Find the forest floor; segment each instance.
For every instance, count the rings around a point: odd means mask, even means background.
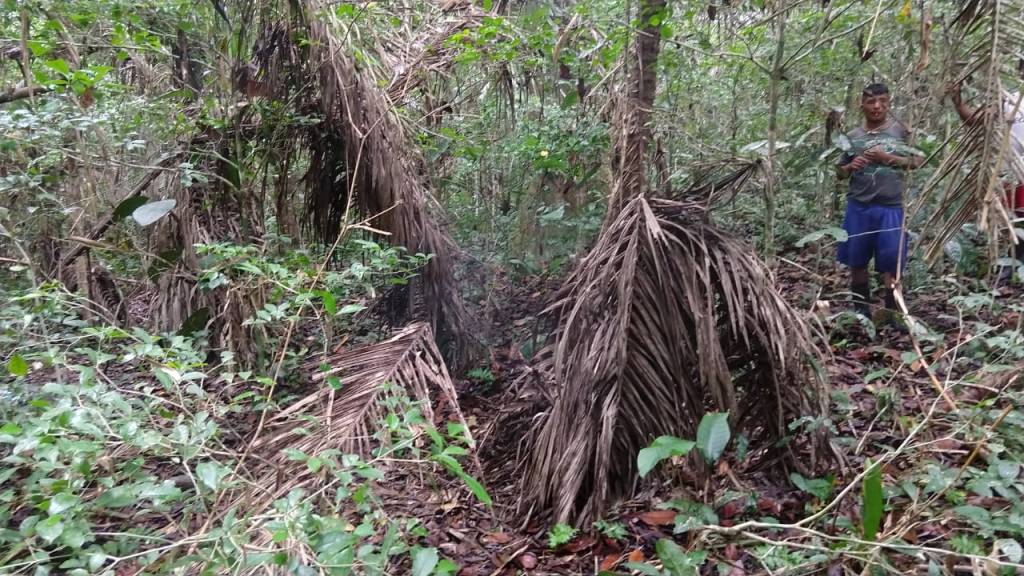
[[[453,476],[424,474],[422,464],[382,463],[383,476],[372,490],[387,518],[418,519],[424,530],[419,542],[459,564],[462,576],[625,573],[625,564],[655,560],[656,542],[670,537],[687,550],[707,552],[706,573],[722,575],[812,573],[827,569],[830,575],[848,573],[878,551],[859,542],[861,519],[859,479],[869,459],[888,458],[882,470],[887,504],[880,528],[887,540],[903,542],[915,550],[889,550],[884,561],[890,572],[928,572],[928,560],[941,561],[951,573],[975,570],[979,558],[989,553],[956,541],[988,520],[956,514],[1013,509],[1013,491],[964,488],[968,480],[986,479],[984,467],[1000,460],[986,442],[1012,452],[1014,443],[976,432],[1004,418],[1024,420],[1012,407],[1016,397],[1000,394],[1021,371],[985,373],[980,362],[956,360],[979,339],[978,324],[996,330],[1018,328],[1021,318],[1012,306],[982,306],[972,320],[959,317],[950,297],[956,290],[950,283],[934,281],[908,295],[909,310],[938,336],[921,343],[925,359],[918,358],[909,335],[889,328],[870,329],[842,311],[847,309],[845,271],[806,250],[782,255],[775,272],[781,291],[794,306],[818,314],[832,349],[825,366],[831,388],[832,455],[824,455],[814,477],[801,476],[782,462],[737,457],[739,450],[729,449],[706,483],[651,480],[632,499],[619,503],[605,518],[603,531],[587,525],[552,547],[549,523],[540,517],[524,521],[518,506],[521,461],[528,434],[548,402],[546,389],[530,366],[529,351],[541,348],[539,315],[560,283],[556,277],[497,277],[478,311],[486,324],[502,331],[491,335],[490,362],[457,383],[460,408],[477,443],[479,463],[466,468],[483,481],[494,503],[490,508],[479,503],[463,481]],[[231,417],[230,425],[235,438],[249,438],[258,423],[257,411]],[[947,409],[928,373],[959,384],[952,392],[958,410]],[[1024,292],[1018,285],[994,292],[997,302],[1021,302]],[[451,405],[437,398],[435,424],[455,420]],[[742,523],[748,527],[734,535],[699,527],[705,525],[728,528]],[[815,513],[821,515],[812,525],[791,526]],[[30,377],[42,384],[50,375],[39,371]],[[997,530],[982,531],[987,546]],[[686,476],[685,466],[674,466],[676,477]],[[125,563],[125,574],[144,566]],[[790,524],[784,529],[770,528],[772,523]],[[1011,452],[1009,462],[1022,459]]]
[[[943,476],[967,467],[984,448],[965,439],[962,418],[946,411],[922,361],[907,359],[915,350],[908,334],[888,328],[869,330],[855,321],[840,330],[834,318],[828,322],[832,355],[826,367],[832,389],[833,457],[818,478],[804,478],[779,463],[754,465],[731,456],[720,463],[711,480],[699,491],[655,482],[632,500],[620,503],[608,517],[614,539],[591,527],[581,527],[567,543],[550,547],[548,525],[536,520],[523,524],[516,510],[520,476],[517,466],[526,433],[536,419],[536,406],[544,404],[542,387],[534,385],[522,348],[535,340],[536,318],[557,282],[532,279],[504,282],[497,309],[491,310],[491,325],[509,327],[491,352],[490,372],[494,381],[461,380],[459,401],[479,444],[485,482],[495,502],[492,511],[474,502],[457,479],[445,487],[423,486],[401,474],[382,483],[378,492],[390,513],[420,518],[429,531],[425,544],[435,546],[461,566],[460,575],[545,574],[595,574],[654,557],[657,540],[673,537],[687,549],[706,551],[719,573],[728,575],[823,570],[843,574],[842,561],[814,558],[814,551],[827,552],[837,544],[821,541],[833,535],[839,543],[860,525],[859,486],[815,525],[820,535],[797,529],[761,530],[758,538],[728,538],[677,529],[687,520],[677,512],[680,499],[698,504],[700,513],[726,528],[751,519],[793,523],[817,512],[865,469],[865,462],[897,449],[912,429],[927,418],[915,442],[882,469],[886,484],[906,487],[890,495],[881,531],[913,546],[947,549],[950,537],[964,522],[949,515],[941,490],[927,498],[910,488],[922,475]],[[847,280],[842,269],[815,261],[813,254],[785,254],[777,270],[777,282],[793,305],[835,314],[848,308],[844,293]],[[962,365],[949,361],[972,336],[957,319],[946,292],[934,289],[907,297],[911,312],[943,337],[924,346],[925,355],[939,379],[962,377]],[[992,380],[958,388],[957,406],[973,406],[993,396],[1000,385],[998,372]],[[896,554],[889,565],[908,572],[928,570],[921,556]],[[989,509],[1000,508],[1001,498],[970,495],[963,502]],[[960,556],[940,554],[938,559],[951,571],[970,568]],[[991,325],[1015,326],[1020,318],[1013,312],[983,319]],[[996,297],[1020,302],[1020,287],[1006,287]]]

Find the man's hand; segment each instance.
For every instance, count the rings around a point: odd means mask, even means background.
[[[975,124],[978,120],[975,116],[975,110],[973,110],[964,102],[962,97],[961,86],[959,82],[952,82],[946,85],[946,93],[950,98],[960,118],[969,125]]]
[[[946,87],[946,93],[950,98],[953,104],[957,106],[962,105],[962,98],[961,87],[959,82],[950,82]]]
[[[843,165],[836,166],[836,172],[839,179],[844,179],[849,178],[852,173],[862,169],[867,166],[870,162],[862,156],[856,156],[849,162]]]
[[[906,164],[901,157],[884,151],[876,147],[868,150],[863,153],[863,156],[867,161],[888,166],[905,166]]]
[[[848,163],[843,167],[850,173],[863,169],[871,163],[871,161],[868,157],[867,159],[866,154],[862,156],[856,156]]]

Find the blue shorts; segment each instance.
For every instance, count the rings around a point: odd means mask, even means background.
[[[904,207],[862,203],[848,198],[843,228],[848,234],[848,240],[839,244],[837,257],[840,262],[852,268],[866,268],[873,257],[876,271],[883,273],[894,273],[906,265],[908,243],[903,228]]]

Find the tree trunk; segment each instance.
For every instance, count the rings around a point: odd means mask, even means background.
[[[612,220],[629,200],[646,192],[645,163],[651,132],[649,125],[656,92],[656,69],[661,37],[661,21],[665,15],[666,0],[641,0],[639,17],[641,24],[635,44],[635,52],[628,78],[628,95],[620,99],[616,119],[613,165],[614,183],[605,222]]]
[[[770,77],[767,146],[767,172],[768,176],[765,191],[764,251],[766,260],[771,264],[775,252],[774,239],[776,198],[775,197],[778,180],[775,168],[775,160],[777,137],[778,106],[780,95],[780,86],[784,71],[785,28],[788,11],[784,10],[778,16],[776,39],[776,48]]]

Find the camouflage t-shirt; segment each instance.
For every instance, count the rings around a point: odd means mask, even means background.
[[[863,168],[852,173],[847,197],[862,203],[870,203],[895,206],[903,204],[904,178],[903,170],[876,163],[871,163]],[[849,145],[836,165],[841,166],[851,162],[853,158],[876,146],[885,151],[900,156],[907,156],[921,153],[904,144],[909,132],[901,125],[895,122],[884,128],[869,132],[861,126],[845,134]]]

